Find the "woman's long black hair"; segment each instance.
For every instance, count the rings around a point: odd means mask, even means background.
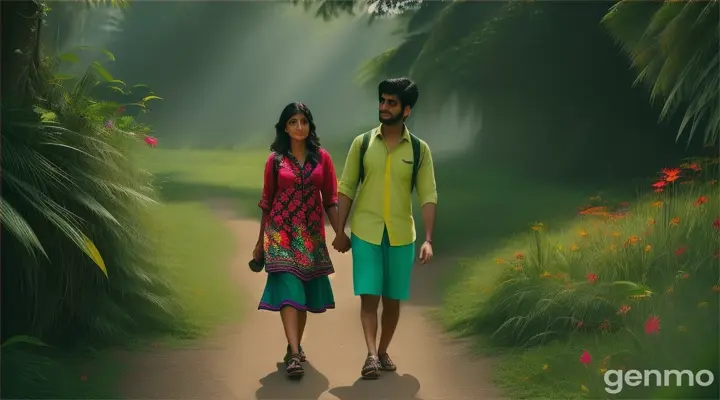
[[[288,121],[296,114],[301,113],[307,118],[309,125],[309,134],[306,141],[308,156],[317,162],[320,146],[320,142],[316,132],[316,126],[314,122],[312,114],[308,107],[302,103],[298,102],[294,102],[287,105],[282,111],[278,121],[275,126],[276,134],[275,141],[270,145],[270,150],[278,154],[287,155],[290,150],[290,139],[289,134],[285,131]]]

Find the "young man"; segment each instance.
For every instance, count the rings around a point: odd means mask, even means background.
[[[381,370],[393,372],[396,368],[387,352],[399,319],[400,301],[408,300],[411,273],[414,261],[416,235],[412,211],[411,197],[413,189],[417,191],[422,207],[422,216],[425,227],[425,238],[419,253],[422,264],[432,259],[432,234],[436,210],[437,194],[431,153],[427,144],[410,133],[404,123],[418,99],[418,88],[409,78],[395,78],[379,83],[379,114],[380,126],[355,138],[348,153],[339,189],[339,225],[333,245],[338,251],[345,252],[352,248],[354,293],[361,297],[361,320],[368,352],[368,356],[361,371],[362,376],[367,379],[378,378]],[[360,183],[351,225],[351,239],[345,234],[344,228]],[[383,304],[381,340],[376,344],[378,325],[377,312],[381,299]]]

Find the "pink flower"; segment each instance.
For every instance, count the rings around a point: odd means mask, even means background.
[[[144,140],[146,144],[150,145],[149,146],[154,148],[157,144],[158,142],[156,138],[151,136],[145,136]]]
[[[586,365],[590,364],[592,360],[590,353],[586,350],[583,350],[583,351],[579,359],[580,362]]]
[[[660,328],[660,321],[659,317],[651,315],[652,316],[649,316],[645,323],[645,332],[648,336],[649,335],[653,333],[659,332]]]

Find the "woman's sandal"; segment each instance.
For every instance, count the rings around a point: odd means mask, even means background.
[[[304,375],[304,369],[301,363],[299,354],[295,354],[290,357],[286,363],[286,372],[289,377],[300,377]]]
[[[363,379],[375,379],[379,378],[380,374],[380,364],[378,358],[373,356],[368,356],[366,359],[361,371],[361,375]]]
[[[397,370],[397,368],[387,353],[383,354],[378,355],[379,360],[380,368],[383,371],[387,371],[392,372]]]
[[[286,349],[286,354],[284,358],[284,362],[287,363],[290,358],[291,356],[292,358],[292,352],[289,344]],[[301,345],[299,347],[299,353],[300,361],[302,362],[306,362],[306,356],[303,349]]]

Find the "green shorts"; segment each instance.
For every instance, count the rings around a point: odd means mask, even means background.
[[[415,256],[415,243],[401,246],[390,246],[387,230],[386,228],[380,245],[375,245],[365,241],[352,234],[351,239],[351,244],[353,264],[353,283],[355,295],[374,295],[399,300],[405,300],[409,298],[411,274]]]

